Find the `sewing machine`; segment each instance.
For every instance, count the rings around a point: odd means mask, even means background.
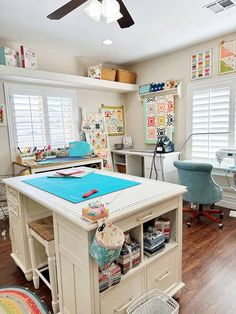
[[[216,152],[216,158],[219,163],[219,165],[220,165],[222,161],[226,158],[230,158],[234,160],[234,167],[236,167],[236,148],[232,148],[234,149],[220,149],[220,150]]]

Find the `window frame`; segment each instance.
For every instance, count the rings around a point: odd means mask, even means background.
[[[193,92],[198,91],[205,89],[215,88],[219,88],[227,86],[230,90],[229,116],[229,138],[228,147],[235,147],[236,145],[236,87],[236,76],[228,78],[222,78],[211,80],[207,80],[207,82],[204,80],[198,83],[192,83],[188,84],[187,89],[187,102],[186,115],[187,119],[186,124],[186,138],[192,134],[192,119],[193,107],[192,98]],[[187,142],[185,145],[185,153],[186,159],[192,159],[192,141],[193,135]],[[208,162],[212,162],[211,158]],[[201,161],[201,159],[198,160]]]
[[[17,152],[17,148],[16,145],[17,141],[16,136],[16,132],[14,132],[13,117],[13,113],[14,111],[12,107],[11,95],[12,95],[11,91],[13,90],[22,94],[23,89],[28,93],[32,93],[36,95],[42,96],[42,100],[44,109],[44,115],[45,131],[46,141],[49,137],[49,127],[48,118],[45,119],[45,113],[47,110],[47,96],[62,97],[70,97],[72,100],[73,124],[72,126],[73,132],[73,140],[78,139],[79,137],[79,125],[80,121],[79,116],[79,109],[77,103],[77,95],[76,90],[56,87],[35,85],[29,85],[10,83],[3,83],[4,89],[7,116],[10,147],[11,157],[12,160],[15,160]]]

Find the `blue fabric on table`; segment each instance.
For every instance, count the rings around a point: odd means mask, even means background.
[[[64,199],[73,203],[77,203],[111,193],[128,188],[142,184],[139,182],[137,182],[104,175],[95,173],[91,173],[81,178],[66,177],[60,178],[51,178],[46,176],[32,179],[23,180],[21,181],[25,183],[40,189]],[[81,197],[92,189],[98,190],[98,192],[86,198]]]

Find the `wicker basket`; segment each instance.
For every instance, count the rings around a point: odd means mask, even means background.
[[[116,74],[116,70],[107,68],[101,68],[101,79],[106,80],[115,81]]]
[[[178,314],[179,310],[179,306],[177,302],[172,298],[168,296],[168,295],[157,289],[153,289],[142,296],[136,300],[129,306],[127,310],[127,314]]]
[[[127,71],[126,70],[118,69],[116,72],[116,81],[125,83],[134,84],[136,83],[136,73]]]

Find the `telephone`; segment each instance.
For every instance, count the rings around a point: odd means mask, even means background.
[[[156,145],[155,150],[157,153],[167,153],[174,152],[174,143],[171,141],[170,140],[167,136],[161,136],[159,137],[158,137]]]

